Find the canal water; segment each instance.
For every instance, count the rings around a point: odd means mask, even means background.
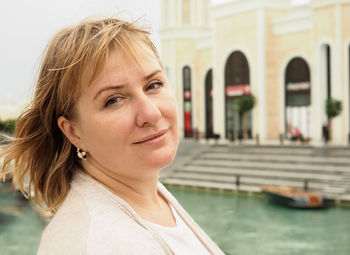
[[[342,207],[336,207],[318,210],[307,210],[286,208],[270,203],[262,197],[188,190],[171,188],[169,189],[183,206],[220,247],[226,254],[243,255],[325,255],[350,255],[350,208]]]
[[[251,196],[189,190],[173,188],[169,188],[178,200],[200,225],[227,254],[244,255],[305,255],[350,255],[350,208],[340,207],[329,208],[324,210],[295,210],[277,206],[267,202],[264,198]],[[13,192],[8,184],[0,184],[0,255],[34,255],[40,240],[41,233],[46,223],[33,208],[29,202],[21,199]]]
[[[14,192],[9,183],[0,183],[0,255],[35,255],[41,237],[41,233],[46,224],[45,222],[33,208],[30,202],[24,199],[15,192]]]

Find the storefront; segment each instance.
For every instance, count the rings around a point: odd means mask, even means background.
[[[286,133],[287,139],[295,140],[300,138],[304,140],[310,140],[312,136],[311,131],[312,130],[311,123],[311,94],[310,73],[309,68],[307,64],[303,59],[298,57],[299,58],[293,58],[289,63],[286,69],[285,78],[286,103],[285,107],[286,115]]]
[[[235,100],[240,96],[246,94],[250,94],[250,88],[249,67],[248,62],[246,58],[243,53],[239,51],[234,51],[229,57],[226,63],[225,70],[225,124],[226,138],[232,141],[242,138],[241,119],[237,110],[235,106]],[[251,112],[248,112],[246,118],[246,124],[247,128],[248,138],[252,138],[252,119]]]
[[[192,127],[192,99],[191,78],[191,71],[190,67],[186,66],[183,69],[183,96],[184,108],[183,106],[184,112],[184,136],[187,137],[191,137],[193,136]]]
[[[212,76],[212,69],[211,69],[207,72],[205,80],[205,134],[207,138],[212,137],[214,133],[213,130],[213,95]]]

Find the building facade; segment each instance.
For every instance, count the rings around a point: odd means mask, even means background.
[[[179,123],[182,136],[187,137],[219,134],[223,141],[234,141],[240,137],[242,120],[235,107],[235,102],[240,95],[249,94],[254,96],[256,102],[254,108],[245,115],[244,122],[249,139],[259,138],[260,143],[277,143],[285,139],[291,139],[296,132],[302,133],[303,139],[316,146],[323,144],[324,128],[329,123],[325,111],[326,98],[333,98],[341,101],[343,106],[342,113],[331,121],[331,144],[348,145],[350,135],[350,0],[311,0],[308,5],[293,6],[290,0],[234,0],[212,6],[209,0],[162,0],[161,55],[167,76],[174,89],[179,104]]]

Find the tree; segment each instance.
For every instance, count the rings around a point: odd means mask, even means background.
[[[331,98],[330,98],[326,100],[326,105],[325,109],[327,117],[328,117],[328,133],[330,139],[331,137],[332,119],[340,114],[342,110],[342,102],[339,100]]]
[[[253,108],[255,104],[255,99],[253,95],[249,94],[250,95],[243,95],[239,97],[235,100],[235,106],[236,110],[239,114],[240,120],[240,132],[244,131],[241,138],[246,138],[247,136],[246,117],[246,113],[252,109],[254,109]]]
[[[0,132],[3,132],[8,134],[12,134],[14,133],[16,120],[14,119],[8,119],[10,120],[2,121],[0,119]]]

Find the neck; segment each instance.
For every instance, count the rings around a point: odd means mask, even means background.
[[[160,202],[160,198],[157,191],[158,175],[160,170],[156,171],[152,171],[152,173],[142,177],[138,176],[136,177],[124,176],[106,169],[94,167],[93,165],[86,161],[85,161],[83,166],[87,173],[102,184],[112,192],[127,202],[133,207],[140,207],[144,208],[156,206],[159,206]]]

